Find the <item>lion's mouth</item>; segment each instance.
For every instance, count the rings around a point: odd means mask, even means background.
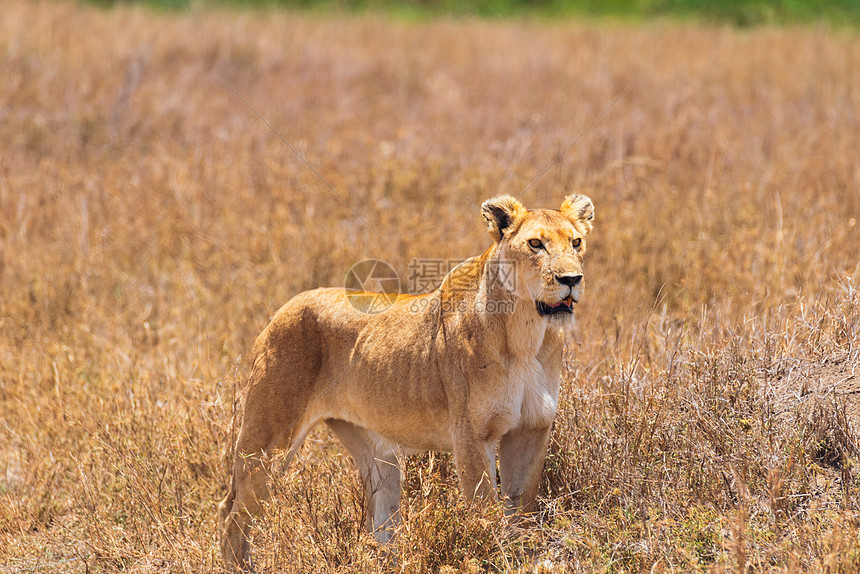
[[[542,316],[547,316],[562,313],[573,314],[573,306],[575,302],[572,296],[568,295],[569,296],[555,304],[548,304],[541,301],[536,301],[536,306],[538,314]]]

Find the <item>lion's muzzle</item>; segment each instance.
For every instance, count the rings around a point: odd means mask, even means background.
[[[540,301],[536,301],[536,306],[538,314],[542,316],[548,316],[560,313],[573,314],[573,306],[575,302],[571,294],[566,297],[566,298],[555,304],[550,304]]]

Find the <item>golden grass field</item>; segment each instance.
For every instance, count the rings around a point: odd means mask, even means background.
[[[469,510],[459,500],[449,456],[409,458],[396,560],[385,560],[362,528],[361,484],[349,458],[323,427],[308,438],[298,462],[279,477],[254,539],[255,556],[265,572],[857,572],[860,568],[860,496],[856,370],[860,351],[860,38],[855,30],[710,27],[702,24],[451,20],[401,21],[383,17],[208,10],[172,13],[127,6],[106,11],[72,3],[8,0],[0,22],[0,572],[219,572],[214,508],[225,492],[252,342],[277,308],[302,289],[341,284],[351,265],[371,256],[389,262],[405,278],[414,259],[460,260],[489,246],[479,205],[498,192],[518,195],[629,86],[633,88],[521,199],[528,206],[558,207],[566,192],[589,193],[598,213],[586,263],[587,293],[578,309],[579,329],[568,345],[562,398],[534,525],[522,532],[506,526],[499,509]],[[327,188],[232,91],[236,90],[346,201]]]

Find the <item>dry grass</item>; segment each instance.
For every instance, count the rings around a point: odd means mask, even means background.
[[[252,342],[274,310],[296,292],[321,285],[339,285],[350,265],[369,256],[385,259],[405,275],[412,258],[464,259],[487,246],[477,206],[492,193],[519,193],[629,84],[635,88],[523,198],[527,205],[556,206],[568,190],[587,190],[598,207],[578,340],[570,343],[563,395],[535,526],[517,537],[504,527],[495,509],[471,514],[459,504],[447,456],[410,459],[397,562],[385,562],[361,530],[360,484],[348,458],[322,429],[313,435],[277,489],[254,542],[260,563],[270,572],[858,571],[860,559],[856,432],[838,394],[794,408],[775,389],[793,373],[858,362],[860,215],[860,41],[854,32],[802,29],[736,30],[701,26],[455,22],[400,23],[372,17],[329,18],[260,12],[152,13],[136,7],[102,11],[73,4],[10,1],[0,20],[0,404],[0,572],[217,571],[214,506],[224,492],[237,405]],[[382,240],[313,175],[232,93],[227,82],[297,148]]]

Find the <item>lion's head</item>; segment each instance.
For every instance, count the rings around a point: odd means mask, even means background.
[[[586,252],[586,236],[591,231],[594,209],[591,199],[583,195],[569,195],[558,210],[542,209],[527,209],[512,196],[504,195],[487,200],[482,206],[482,211],[497,246],[498,258],[513,271],[499,275],[507,290],[521,298],[533,300],[537,314],[544,316],[570,315],[583,293],[583,258]]]

